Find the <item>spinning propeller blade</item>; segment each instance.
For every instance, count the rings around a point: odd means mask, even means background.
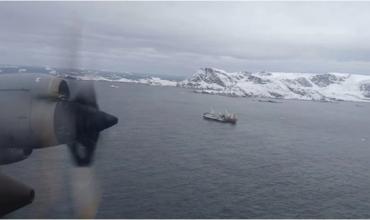
[[[77,80],[70,80],[72,86],[70,99],[66,101],[72,106],[72,113],[75,117],[76,135],[75,141],[69,145],[74,161],[78,166],[87,166],[91,164],[100,132],[105,129],[117,124],[119,118],[99,110],[96,100],[96,95],[95,90],[91,81],[80,81],[76,83]]]

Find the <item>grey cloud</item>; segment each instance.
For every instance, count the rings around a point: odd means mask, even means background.
[[[125,71],[189,75],[201,66],[213,66],[230,70],[258,70],[316,72],[335,71],[339,72],[370,73],[370,28],[369,2],[352,3],[348,2],[313,2],[309,3],[289,2],[151,2],[0,2],[0,56],[3,63],[18,64],[62,66],[72,62],[74,58],[72,51],[78,50],[79,65],[84,68],[107,69]],[[77,36],[82,36],[77,43]],[[82,35],[75,34],[80,30]]]

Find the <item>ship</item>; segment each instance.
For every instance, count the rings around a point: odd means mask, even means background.
[[[219,122],[226,123],[236,124],[237,120],[237,118],[236,114],[232,113],[228,113],[226,110],[224,113],[215,113],[212,109],[211,112],[209,112],[203,113],[203,118],[207,120],[211,120]]]

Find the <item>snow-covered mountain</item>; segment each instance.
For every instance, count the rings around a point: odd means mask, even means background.
[[[94,75],[82,75],[75,78],[77,78],[83,80],[87,80],[104,81],[115,82],[134,83],[143,84],[155,86],[177,86],[177,82],[172,80],[160,79],[162,78],[156,77],[152,77],[154,76],[136,79],[131,79],[123,77],[121,78],[115,79],[107,78],[102,76]]]
[[[0,74],[7,73],[42,73],[67,77],[72,77],[83,80],[91,80],[115,82],[134,83],[158,86],[175,86],[192,89],[196,92],[201,93],[213,94],[242,97],[277,98],[282,99],[293,99],[323,101],[357,101],[370,102],[370,75],[347,74],[341,73],[328,73],[324,74],[302,73],[268,72],[228,72],[214,68],[204,68],[199,70],[191,77],[185,80],[179,81],[179,78],[164,76],[159,77],[150,74],[121,72],[114,72],[102,70],[72,69],[68,69],[45,67],[15,66],[4,65],[0,67]]]
[[[57,68],[46,66],[47,67],[33,66],[26,66],[4,65],[0,65],[0,74],[27,73],[36,73],[49,74],[64,77],[70,77],[82,80],[108,81],[111,82],[119,82],[134,83],[151,85],[158,86],[177,86],[178,77],[161,76],[145,73],[118,72],[114,72],[105,70],[74,69],[61,68]]]
[[[195,89],[196,92],[203,93],[225,95],[231,96],[250,97],[272,98],[291,99],[326,101],[344,100],[347,101],[365,101],[370,102],[370,76],[353,74],[333,73],[320,74],[304,73],[263,72],[258,72],[254,73],[248,72],[227,72],[223,70],[212,68],[205,68],[199,70],[190,78],[178,83],[180,87]]]

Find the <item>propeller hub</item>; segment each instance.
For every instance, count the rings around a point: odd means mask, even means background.
[[[77,166],[89,166],[93,160],[94,153],[100,132],[118,123],[118,118],[112,115],[102,111],[100,111],[96,99],[95,88],[94,90],[93,82],[87,81],[71,80],[67,80],[70,90],[70,94],[67,100],[60,99],[60,116],[57,121],[60,126],[59,132],[62,138],[68,145],[71,151],[72,157]]]

